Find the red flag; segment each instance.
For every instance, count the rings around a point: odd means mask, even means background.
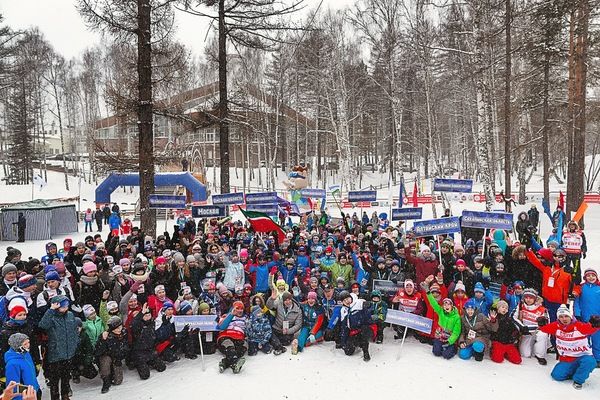
[[[415,179],[412,198],[413,206],[414,207],[418,207],[418,192],[417,183]]]
[[[562,191],[560,191],[559,196],[558,202],[557,206],[564,210],[564,206],[565,200],[564,195]]]
[[[280,242],[285,239],[286,235],[281,226],[277,224],[266,214],[260,212],[252,211],[248,211],[241,208],[239,209],[245,217],[256,232],[263,232],[270,233],[274,231],[278,232]]]

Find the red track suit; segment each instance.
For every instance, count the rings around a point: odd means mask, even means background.
[[[518,326],[525,326],[528,330],[530,334],[528,335],[523,335],[520,340],[519,349],[521,356],[525,358],[530,358],[533,352],[534,355],[539,358],[545,358],[547,351],[549,340],[549,335],[539,330],[537,319],[543,316],[547,316],[546,308],[541,305],[534,304],[530,306],[524,303],[520,303],[513,316]]]
[[[551,375],[553,379],[560,381],[571,379],[576,383],[583,384],[590,374],[596,367],[596,361],[592,354],[592,350],[590,346],[588,337],[597,332],[600,328],[594,328],[591,324],[573,320],[570,324],[564,325],[557,321],[541,327],[540,330],[548,334],[556,335],[556,348],[559,355],[559,363],[557,363],[552,371]]]
[[[503,362],[505,358],[510,362],[514,364],[520,364],[522,361],[521,357],[515,343],[518,338],[519,332],[511,316],[508,314],[498,314],[497,319],[498,324],[494,327],[497,330],[491,334],[492,343],[490,355],[492,361],[499,363]]]

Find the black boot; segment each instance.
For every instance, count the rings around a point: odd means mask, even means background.
[[[102,378],[103,383],[101,391],[102,394],[107,393],[109,390],[111,385],[111,381],[110,377],[104,377],[106,378]]]
[[[483,360],[484,353],[482,352],[474,352],[474,359],[479,362]]]
[[[368,349],[364,349],[363,352],[363,360],[366,362],[370,361],[371,359]]]

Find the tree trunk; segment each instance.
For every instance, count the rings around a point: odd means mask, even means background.
[[[544,73],[542,95],[543,95],[542,118],[543,118],[542,135],[543,136],[542,143],[543,171],[543,197],[549,201],[550,196],[549,193],[549,182],[550,178],[549,169],[550,165],[549,154],[549,85],[550,60],[550,56],[547,51],[544,56],[544,68],[543,66]]]
[[[227,74],[227,56],[226,52],[227,39],[227,35],[225,23],[225,0],[219,0],[219,37],[218,52],[219,74],[219,141],[220,163],[220,183],[221,193],[229,193],[230,189],[229,174],[229,126],[228,103]]]
[[[156,226],[156,215],[155,210],[149,207],[149,197],[154,191],[154,180],[155,166],[153,149],[154,145],[153,120],[152,86],[151,39],[151,9],[150,0],[137,0],[138,14],[137,44],[138,58],[137,62],[138,82],[138,105],[137,112],[138,116],[139,148],[140,205],[141,229],[147,235],[155,238]]]
[[[511,0],[506,0],[505,30],[506,35],[505,68],[505,86],[504,109],[505,124],[504,125],[504,172],[505,186],[504,193],[507,198],[511,198],[511,107],[510,103],[511,93],[511,80],[512,58],[511,39],[511,18],[512,20]]]

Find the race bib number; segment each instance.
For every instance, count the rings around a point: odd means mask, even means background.
[[[207,342],[212,342],[213,340],[213,333],[212,331],[208,331],[207,333],[206,331],[205,340]]]
[[[289,321],[283,321],[283,328],[284,330],[288,330],[289,328]]]
[[[547,285],[549,288],[553,288],[554,287],[554,283],[555,283],[554,277],[550,277],[548,280]]]
[[[471,340],[475,339],[476,335],[476,332],[474,330],[470,329],[469,330],[467,337],[467,338]]]

